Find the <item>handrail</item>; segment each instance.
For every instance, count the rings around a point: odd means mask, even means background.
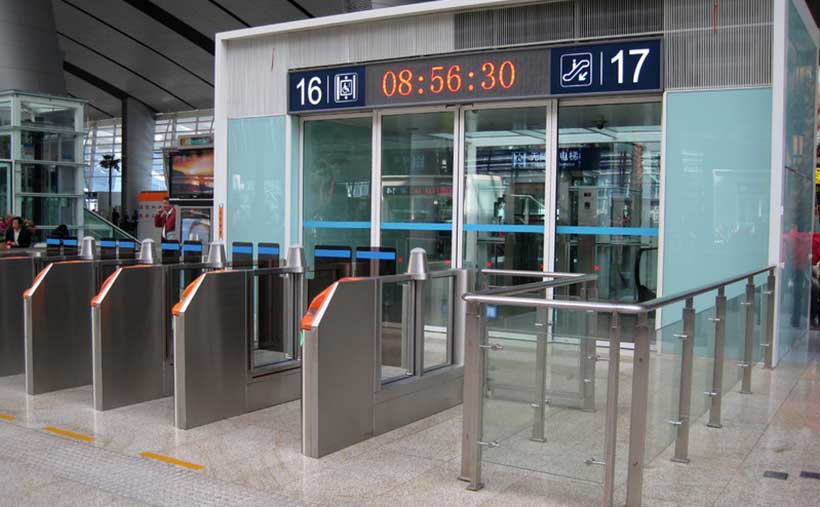
[[[570,278],[584,276],[586,275],[583,273],[557,272],[546,272],[519,270],[513,270],[489,268],[485,268],[478,271],[482,274],[498,276],[512,276],[519,277],[542,278]]]
[[[696,323],[695,297],[715,291],[714,308],[714,344],[711,352],[714,362],[710,389],[706,394],[710,397],[708,427],[720,428],[721,399],[725,385],[723,377],[727,314],[726,286],[745,281],[742,361],[736,365],[743,370],[740,393],[751,394],[755,325],[760,326],[760,347],[765,348],[763,363],[765,368],[771,368],[774,338],[777,265],[769,265],[697,287],[640,303],[625,303],[601,301],[512,297],[516,294],[542,288],[587,282],[596,275],[584,275],[505,287],[497,287],[467,294],[462,297],[468,305],[465,360],[463,441],[462,446],[462,478],[470,482],[469,490],[481,489],[481,464],[483,447],[498,447],[500,442],[484,440],[483,403],[492,377],[487,375],[487,354],[505,350],[502,335],[491,336],[486,322],[490,317],[481,305],[489,305],[560,309],[593,314],[586,319],[583,339],[578,340],[580,362],[578,376],[584,383],[578,391],[586,397],[591,388],[594,409],[594,392],[596,349],[598,341],[608,341],[609,355],[607,370],[606,417],[603,459],[589,458],[584,463],[604,465],[603,505],[610,506],[614,503],[621,345],[625,341],[631,342],[632,370],[626,505],[641,506],[648,419],[650,372],[651,311],[685,301],[681,318],[681,330],[673,336],[682,342],[678,353],[680,362],[677,416],[668,423],[676,425],[673,462],[690,462],[688,453],[690,426],[701,414],[691,412],[696,341],[703,330]],[[544,443],[545,388],[547,365],[547,343],[555,322],[548,312],[537,312],[535,326],[530,333],[535,339],[535,390],[528,390],[535,398],[531,440]],[[609,313],[609,332],[602,336],[597,333],[598,313]],[[622,315],[636,315],[634,329],[629,329],[629,336],[623,336]],[[758,297],[755,276],[768,273]],[[518,272],[519,276],[550,276],[531,272]],[[762,317],[756,321],[758,303]]]
[[[640,303],[629,304],[589,301],[554,300],[524,298],[518,298],[494,295],[485,295],[480,292],[463,295],[464,300],[472,303],[552,308],[579,311],[617,312],[623,314],[636,314],[647,313],[656,309],[697,296],[765,272],[771,272],[777,267],[772,265],[692,289]],[[513,291],[516,287],[503,287],[501,293]]]
[[[556,278],[545,281],[534,282],[512,286],[492,287],[475,292],[471,295],[466,295],[464,300],[471,301],[473,299],[465,299],[469,296],[476,296],[474,295],[487,296],[500,295],[509,296],[515,294],[520,294],[530,292],[537,290],[562,287],[582,283],[595,281],[599,277],[595,274],[585,274],[587,275],[576,276],[568,278]]]

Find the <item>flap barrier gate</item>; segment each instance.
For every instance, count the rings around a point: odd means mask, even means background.
[[[181,299],[173,309],[174,329],[174,368],[175,424],[178,428],[188,429],[274,405],[298,399],[301,393],[301,364],[297,349],[299,319],[304,309],[304,259],[301,247],[292,247],[288,250],[287,267],[220,271],[214,271],[203,274],[187,287]]]
[[[460,404],[462,399],[464,315],[466,306],[461,297],[475,284],[474,271],[454,270],[428,273],[424,250],[416,249],[411,252],[408,274],[366,278],[350,278],[334,283],[313,300],[302,323],[304,335],[303,360],[303,454],[317,458]]]
[[[24,345],[24,321],[21,317],[23,313],[23,300],[21,296],[25,290],[31,287],[34,277],[34,258],[23,256],[2,256],[0,260],[0,376],[16,375],[25,372]]]

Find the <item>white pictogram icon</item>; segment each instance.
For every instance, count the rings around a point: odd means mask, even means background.
[[[335,75],[335,102],[338,103],[353,102],[357,101],[357,83],[358,75],[355,73],[341,73]]]
[[[571,53],[562,55],[560,68],[561,76],[561,87],[584,87],[592,85],[592,74],[593,58],[591,53]]]

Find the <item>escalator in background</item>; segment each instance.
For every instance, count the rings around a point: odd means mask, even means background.
[[[82,226],[78,226],[78,236],[83,237],[90,236],[98,240],[104,238],[129,239],[138,242],[138,238],[134,235],[115,225],[109,220],[94,211],[84,208],[83,213],[84,218]]]

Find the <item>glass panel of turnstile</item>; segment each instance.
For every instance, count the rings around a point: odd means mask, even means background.
[[[280,267],[280,246],[276,243],[258,243],[257,271],[253,274],[252,286],[255,296],[253,327],[252,367],[258,369],[294,359],[296,355],[292,329],[288,327],[292,322],[291,318],[295,311],[293,297],[292,278],[282,274],[266,272],[263,270]]]
[[[352,249],[348,246],[326,245],[317,245],[314,249],[314,271],[308,281],[308,301],[312,301],[319,293],[336,281],[342,278],[351,276],[353,273],[353,268]]]

